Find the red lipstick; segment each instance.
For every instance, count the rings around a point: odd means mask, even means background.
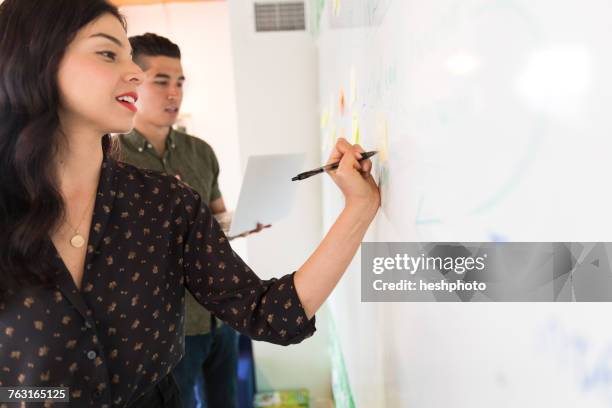
[[[133,92],[129,92],[120,95],[116,97],[116,100],[122,105],[128,109],[133,112],[137,112],[137,108],[135,104],[138,99],[138,97],[137,93]]]

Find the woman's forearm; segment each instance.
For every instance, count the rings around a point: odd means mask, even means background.
[[[306,314],[310,320],[324,302],[336,285],[352,260],[378,208],[371,205],[356,206],[346,206],[323,240],[314,252],[296,273],[294,279],[297,292]]]

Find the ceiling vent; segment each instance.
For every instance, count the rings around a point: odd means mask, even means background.
[[[292,31],[305,30],[305,7],[304,2],[289,2],[267,3],[255,3],[255,26],[257,32]]]

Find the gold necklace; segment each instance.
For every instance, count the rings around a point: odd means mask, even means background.
[[[67,225],[74,231],[74,235],[72,237],[69,241],[72,247],[77,248],[82,248],[86,242],[84,237],[79,233],[79,229],[81,225],[84,220],[86,215],[89,211],[90,207],[95,203],[95,199],[97,194],[97,191],[93,197],[93,198],[87,207],[79,223],[76,228],[72,227],[67,218],[65,220]]]

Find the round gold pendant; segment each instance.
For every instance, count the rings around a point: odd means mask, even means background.
[[[81,248],[85,244],[85,240],[81,235],[77,234],[70,240],[71,245],[75,248]]]

